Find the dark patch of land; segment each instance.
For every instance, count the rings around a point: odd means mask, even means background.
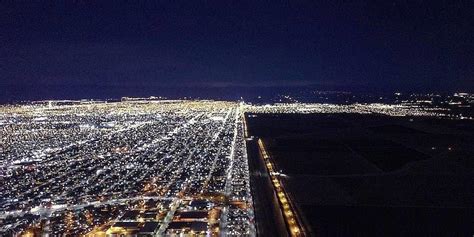
[[[279,170],[288,175],[285,184],[310,230],[315,236],[471,236],[474,232],[474,154],[473,138],[474,123],[470,121],[460,121],[421,117],[414,118],[371,115],[341,114],[257,114],[257,116],[247,116],[248,127],[250,135],[263,138]]]

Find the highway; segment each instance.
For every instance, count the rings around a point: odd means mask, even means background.
[[[263,159],[266,169],[267,173],[271,179],[273,190],[276,194],[278,199],[278,205],[280,210],[283,215],[287,229],[289,235],[293,237],[306,236],[303,226],[292,203],[285,189],[283,184],[280,180],[280,175],[275,172],[275,166],[264,144],[262,139],[258,139],[258,145],[260,154],[260,158]]]

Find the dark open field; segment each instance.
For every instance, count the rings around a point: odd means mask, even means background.
[[[474,230],[474,123],[470,121],[454,121],[431,118],[398,118],[372,115],[326,114],[305,115],[299,114],[259,114],[255,116],[247,116],[250,135],[263,138],[277,164],[278,169],[288,176],[285,183],[312,233],[317,236],[473,236]]]

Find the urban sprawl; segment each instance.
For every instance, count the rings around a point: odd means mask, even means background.
[[[393,116],[446,116],[450,118],[473,119],[450,114],[445,109],[424,107],[416,105],[364,104],[339,105],[294,103],[290,104],[255,105],[242,102],[187,100],[124,99],[118,102],[94,101],[44,101],[0,106],[0,236],[46,234],[52,236],[65,235],[108,236],[177,236],[181,235],[232,236],[254,236],[256,230],[245,141],[245,113],[372,113]]]

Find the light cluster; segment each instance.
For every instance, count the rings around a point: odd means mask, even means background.
[[[278,103],[270,105],[249,105],[245,110],[252,113],[328,113],[345,113],[368,114],[380,114],[390,116],[432,116],[445,117],[449,116],[447,109],[437,108],[430,108],[416,105],[406,104],[382,104],[378,103],[366,104],[333,104],[309,103]]]

